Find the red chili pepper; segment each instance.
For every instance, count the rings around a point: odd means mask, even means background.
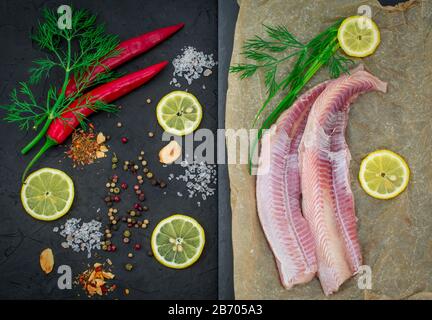
[[[176,25],[163,28],[152,31],[131,39],[121,42],[116,49],[120,51],[120,52],[117,56],[103,60],[100,65],[95,67],[91,74],[90,81],[94,79],[97,74],[104,72],[106,68],[112,70],[143,53],[144,53],[165,40],[184,27],[184,22]],[[76,84],[74,78],[71,78],[65,92],[65,96],[69,96],[77,91]]]
[[[86,107],[85,104],[89,103],[93,103],[99,100],[104,102],[109,103],[128,93],[152,79],[157,74],[169,63],[167,61],[154,65],[134,73],[126,75],[120,78],[100,86],[94,89],[87,94],[73,102],[68,108],[74,111],[67,111],[63,113],[61,118],[55,119],[51,124],[47,132],[47,136],[58,144],[63,143],[80,123],[79,118],[75,115],[82,115],[86,117],[90,115],[94,112],[94,109]],[[81,104],[85,105],[81,108],[76,108]]]
[[[51,124],[46,135],[46,142],[40,150],[31,161],[25,170],[23,176],[23,180],[31,167],[47,149],[55,145],[63,143],[71,134],[80,123],[78,116],[83,116],[87,117],[95,112],[94,108],[89,108],[88,105],[97,101],[101,101],[109,103],[125,95],[149,81],[159,73],[169,62],[165,61],[141,70],[124,76],[108,83],[102,85],[92,90],[81,98],[74,101],[62,115],[61,117],[54,120]]]

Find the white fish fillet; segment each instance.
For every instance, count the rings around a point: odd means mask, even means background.
[[[350,105],[360,94],[371,91],[377,91],[386,92],[386,84],[366,71],[360,66],[349,75],[343,76],[331,82],[316,100],[311,110],[299,149],[299,162],[300,166],[303,213],[309,224],[314,239],[318,264],[318,274],[323,290],[326,295],[336,292],[343,283],[357,272],[362,260],[357,233],[354,200],[350,185],[349,171],[350,153],[345,140],[345,131],[348,119],[348,113]]]
[[[263,135],[257,177],[256,195],[259,218],[265,234],[276,260],[282,284],[287,290],[294,285],[308,282],[315,276],[317,269],[315,254],[314,241],[307,222],[301,214],[301,201],[300,178],[298,158],[298,149],[310,110],[316,99],[327,86],[327,82],[313,88],[301,96],[289,109],[282,113],[277,122]]]

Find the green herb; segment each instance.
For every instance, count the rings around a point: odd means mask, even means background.
[[[264,103],[255,116],[252,126],[253,128],[262,113],[268,106],[272,100],[279,91],[288,89],[288,93],[264,121],[258,130],[258,134],[251,147],[251,151],[249,155],[249,170],[252,171],[252,157],[264,130],[269,128],[277,119],[281,113],[292,105],[304,87],[322,66],[328,66],[331,77],[337,77],[342,73],[347,73],[349,66],[353,61],[340,55],[336,52],[339,48],[337,37],[337,32],[342,19],[315,37],[308,44],[303,44],[298,40],[283,26],[273,27],[264,26],[270,39],[266,40],[258,36],[245,42],[243,54],[246,58],[256,61],[254,63],[238,64],[231,67],[229,72],[240,73],[240,79],[252,76],[257,70],[262,69],[264,73],[268,96]],[[281,80],[277,81],[278,66],[283,62],[296,56],[291,72]],[[273,54],[288,51],[287,55],[281,58],[277,58]]]
[[[49,53],[46,58],[35,60],[29,71],[30,75],[28,82],[20,82],[19,87],[10,93],[11,104],[0,107],[6,111],[5,121],[17,124],[21,130],[37,130],[42,127],[37,135],[21,152],[25,154],[43,137],[52,121],[57,118],[61,118],[62,113],[81,95],[83,91],[94,85],[104,83],[118,77],[106,68],[104,72],[92,76],[92,70],[98,66],[102,66],[101,62],[104,58],[116,56],[120,53],[116,48],[119,42],[117,36],[106,34],[103,25],[96,25],[96,17],[85,10],[78,10],[73,12],[71,29],[60,29],[57,24],[58,16],[54,11],[46,9],[43,12],[44,21],[39,24],[33,39],[41,48]],[[45,101],[40,103],[28,85],[37,85],[42,79],[48,78],[52,68],[60,68],[64,73],[64,80],[60,89],[52,84],[47,91]],[[118,110],[112,105],[99,102],[86,106],[94,109],[112,112]],[[73,75],[77,90],[74,94],[66,97],[66,89]],[[80,118],[82,124],[85,124],[85,118],[82,114]]]
[[[247,64],[238,64],[231,67],[229,72],[236,73],[240,73],[240,78],[243,79],[254,75],[257,70],[262,69],[265,73],[265,82],[269,96],[275,95],[277,91],[278,85],[276,81],[277,68],[279,64],[301,53],[305,46],[290,33],[288,31],[285,27],[281,26],[274,27],[264,26],[267,33],[270,39],[266,40],[258,36],[245,42],[242,54],[247,58],[255,61],[255,63]],[[289,49],[295,49],[295,51],[288,54],[287,56],[280,58],[275,57],[270,53],[279,53]]]

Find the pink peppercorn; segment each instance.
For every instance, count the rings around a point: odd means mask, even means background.
[[[128,186],[126,183],[122,183],[121,186],[122,189],[125,190],[129,187]]]
[[[141,245],[139,244],[135,244],[134,246],[134,250],[140,250],[141,249]]]
[[[122,143],[125,144],[128,142],[128,138],[124,137],[122,137],[121,140]]]

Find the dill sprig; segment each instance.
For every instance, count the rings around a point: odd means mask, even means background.
[[[104,72],[92,77],[92,70],[97,66],[102,66],[101,62],[104,58],[116,56],[120,53],[116,48],[119,42],[117,36],[106,33],[104,26],[96,24],[96,16],[85,10],[77,10],[72,13],[72,29],[62,29],[57,26],[58,16],[53,10],[43,9],[43,22],[39,22],[36,32],[32,36],[33,41],[38,44],[41,49],[47,52],[46,57],[34,61],[33,65],[29,70],[30,75],[28,82],[19,82],[19,88],[12,91],[10,95],[11,103],[0,107],[6,111],[5,120],[17,124],[21,130],[37,129],[44,124],[38,134],[27,146],[23,148],[22,153],[26,153],[43,137],[52,121],[57,118],[88,88],[97,84],[105,83],[116,78],[117,74],[105,68]],[[38,102],[29,85],[36,85],[43,79],[49,78],[50,73],[53,68],[60,68],[64,73],[64,78],[60,89],[53,85],[49,86],[44,102]],[[68,98],[65,93],[68,84],[73,75],[78,90]],[[96,103],[90,107],[110,112],[116,111],[117,109],[103,103]]]
[[[269,40],[257,36],[245,42],[242,54],[247,58],[254,61],[253,63],[238,64],[231,67],[229,72],[240,73],[240,79],[247,78],[255,74],[256,70],[263,70],[268,96],[264,103],[257,112],[253,121],[252,127],[254,127],[262,114],[279,91],[288,90],[287,94],[277,105],[263,122],[258,131],[257,137],[252,144],[249,159],[249,169],[252,170],[252,160],[258,142],[264,130],[269,128],[277,119],[281,113],[292,105],[304,87],[322,66],[327,66],[331,77],[334,78],[349,71],[349,66],[354,63],[349,59],[337,53],[339,46],[337,38],[337,32],[342,20],[341,19],[304,45],[298,40],[283,26],[273,27],[264,26]],[[278,66],[284,61],[296,57],[291,72],[279,81],[277,80]],[[274,53],[286,52],[288,53],[282,58],[275,57]]]
[[[270,27],[264,25],[265,30],[269,38],[268,40],[258,36],[255,37],[246,41],[244,45],[242,54],[248,59],[256,61],[253,63],[238,64],[230,67],[230,73],[240,73],[240,78],[243,79],[253,76],[259,69],[263,70],[265,75],[265,84],[267,88],[267,92],[269,96],[273,96],[277,93],[278,85],[276,78],[277,72],[277,67],[283,62],[301,53],[305,46],[298,40],[283,26]],[[271,54],[274,53],[279,53],[293,48],[295,50],[284,57],[279,58]]]

